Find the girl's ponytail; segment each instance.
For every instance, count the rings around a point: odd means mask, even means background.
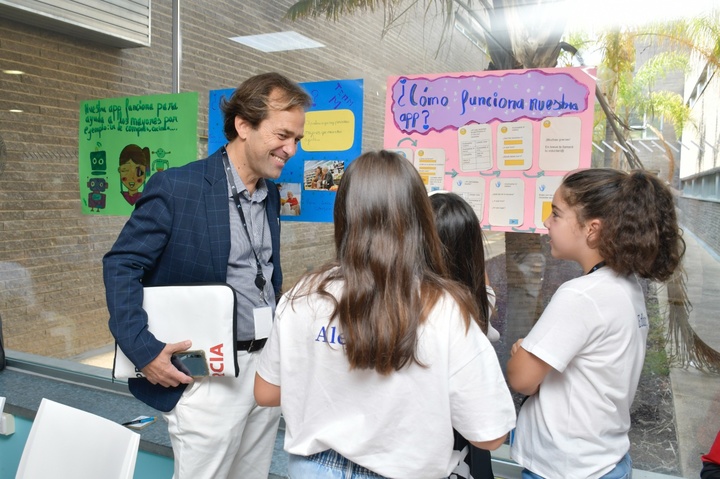
[[[569,205],[577,208],[578,221],[582,224],[596,218],[602,221],[601,233],[593,245],[597,248],[607,265],[617,272],[625,275],[633,273],[641,277],[663,282],[670,278],[680,261],[685,249],[677,219],[672,191],[654,175],[642,170],[635,170],[629,173],[611,169],[588,169],[569,174],[563,182],[564,199]]]

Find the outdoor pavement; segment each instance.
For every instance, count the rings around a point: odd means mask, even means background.
[[[681,471],[684,478],[700,478],[699,473],[702,466],[700,456],[708,452],[720,428],[720,375],[704,373],[699,371],[691,366],[686,369],[672,368],[670,375],[675,413]],[[693,306],[689,320],[696,334],[710,347],[720,352],[720,324],[718,320],[720,309],[720,258],[691,233],[686,231],[684,236],[687,246],[684,262],[687,275],[687,288],[689,298]]]

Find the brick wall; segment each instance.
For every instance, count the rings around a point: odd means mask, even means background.
[[[679,217],[683,227],[687,229],[700,239],[711,248],[716,255],[720,255],[720,206],[717,201],[700,200],[691,198],[681,197],[678,200],[678,205],[680,210]]]
[[[4,172],[0,175],[0,306],[7,348],[65,359],[110,344],[100,258],[111,246],[127,218],[81,215],[77,166],[79,101],[91,99],[169,93],[172,86],[171,0],[157,0],[152,3],[152,47],[119,50],[0,18],[0,69],[18,69],[27,73],[18,77],[0,73],[0,135],[7,149]],[[382,147],[386,77],[390,75],[483,70],[486,61],[479,50],[457,33],[449,43],[440,44],[443,19],[419,11],[405,18],[382,37],[383,12],[371,12],[332,22],[319,18],[292,23],[282,18],[291,0],[267,2],[233,1],[202,2],[198,0],[181,2],[182,42],[183,54],[180,91],[199,91],[199,137],[206,139],[208,90],[234,87],[249,76],[274,69],[298,81],[363,78],[365,87],[363,141],[364,150]],[[332,224],[283,223],[282,253],[287,289],[301,274],[333,257]],[[227,37],[294,30],[325,44],[326,48],[264,54],[230,41]],[[205,143],[201,140],[197,152],[186,152],[193,157],[206,155]],[[9,108],[22,108],[24,113],[10,113]]]

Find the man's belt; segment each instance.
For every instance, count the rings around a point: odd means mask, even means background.
[[[236,344],[237,350],[240,351],[254,352],[259,351],[263,348],[268,338],[261,338],[263,339],[258,339],[243,341],[237,341]]]

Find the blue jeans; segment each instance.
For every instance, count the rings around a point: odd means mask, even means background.
[[[601,477],[600,479],[632,479],[632,461],[628,452],[615,467],[615,468],[610,471]],[[544,479],[544,478],[526,469],[522,470],[522,479]]]
[[[309,456],[301,456],[290,454],[288,461],[288,479],[384,479],[384,477],[350,461],[333,450],[328,450]]]

